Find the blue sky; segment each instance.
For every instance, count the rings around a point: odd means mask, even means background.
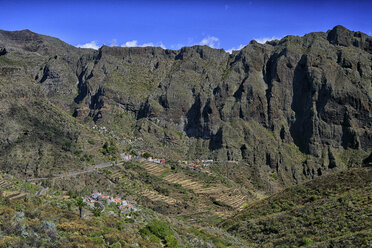
[[[0,20],[0,29],[7,30],[31,29],[31,31],[56,37],[72,45],[83,45],[91,47],[104,45],[133,46],[154,45],[172,49],[199,44],[208,45],[216,48],[237,49],[255,39],[261,41],[274,38],[280,38],[286,35],[302,35],[315,31],[326,31],[339,24],[356,31],[362,31],[372,36],[372,1],[264,1],[249,0],[245,1],[194,1],[169,0],[165,1],[119,1],[115,0],[97,1],[60,0],[40,1],[19,1],[15,0],[4,1],[0,0],[1,11]]]

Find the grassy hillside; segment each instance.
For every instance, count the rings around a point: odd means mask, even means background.
[[[241,194],[248,194],[231,182],[213,173],[189,171],[179,167],[154,167],[144,163],[126,163],[72,178],[60,179],[63,183],[54,180],[54,186],[45,191],[40,197],[35,194],[41,187],[3,174],[0,179],[0,247],[21,247],[25,245],[42,247],[160,247],[164,246],[173,247],[354,247],[368,247],[371,243],[371,221],[370,208],[372,199],[371,176],[371,168],[353,169],[332,175],[323,176],[302,185],[297,185],[264,199],[254,201],[254,197],[239,206],[234,206],[234,199]],[[137,200],[139,212],[132,213],[129,220],[123,213],[119,218],[116,207],[105,205],[105,211],[99,216],[94,216],[94,210],[84,206],[83,211],[84,218],[79,218],[79,211],[75,202],[78,197],[89,195],[94,189]],[[61,191],[67,184],[74,185],[67,191]],[[63,195],[70,195],[71,199],[66,199]],[[174,178],[181,181],[174,182]],[[227,217],[235,213],[234,217]]]
[[[223,222],[221,226],[231,233],[238,235],[248,241],[252,247],[296,247],[300,246],[329,247],[367,247],[371,245],[372,219],[370,214],[372,201],[371,168],[348,170],[337,174],[324,176],[302,185],[293,186],[277,194],[263,200],[254,203],[234,217]]]
[[[56,190],[55,188],[50,188],[37,197],[35,193],[42,188],[12,177],[1,175],[0,182],[0,248],[17,247],[111,247],[225,247],[245,247],[245,242],[212,225],[198,225],[167,215],[160,214],[140,203],[136,206],[139,211],[126,214],[118,214],[118,208],[112,205],[104,204],[105,210],[98,214],[91,208],[84,206],[82,213],[84,218],[80,218],[77,200],[80,196],[86,196],[90,194],[87,188],[79,193]],[[22,192],[22,197],[13,198],[18,192]]]

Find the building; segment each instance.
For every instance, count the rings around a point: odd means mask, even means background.
[[[190,168],[195,169],[201,167],[201,165],[192,163],[190,163],[189,166]]]
[[[121,156],[124,161],[128,161],[132,159],[132,155],[126,153],[122,153]]]
[[[154,159],[153,160],[154,163],[160,164],[160,159],[156,158]]]

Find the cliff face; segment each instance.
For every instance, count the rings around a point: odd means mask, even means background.
[[[360,32],[353,32],[341,26],[337,26],[326,33],[311,33],[302,37],[287,36],[280,40],[259,44],[253,41],[241,50],[229,54],[224,51],[203,46],[186,47],[176,51],[152,47],[140,48],[103,47],[96,51],[72,47],[56,39],[35,34],[29,31],[10,32],[0,31],[1,78],[18,76],[25,82],[35,84],[46,98],[82,122],[94,122],[111,128],[118,138],[125,131],[145,138],[144,148],[175,157],[204,158],[210,157],[222,161],[232,160],[241,161],[249,177],[258,171],[263,174],[275,171],[283,184],[319,175],[330,169],[361,165],[362,161],[372,150],[372,38]],[[11,60],[29,61],[28,65],[17,66],[5,62]]]

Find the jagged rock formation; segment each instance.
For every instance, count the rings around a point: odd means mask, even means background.
[[[223,161],[230,160],[243,161],[248,177],[256,173],[262,176],[274,171],[278,174],[281,182],[285,184],[320,175],[325,171],[352,166],[359,166],[372,150],[372,38],[363,33],[350,31],[340,25],[327,32],[310,33],[302,37],[288,35],[282,39],[261,44],[253,41],[241,50],[228,54],[222,49],[213,49],[206,46],[185,47],[176,51],[153,47],[124,48],[103,46],[97,51],[72,47],[57,39],[33,33],[27,30],[14,32],[0,31],[0,52],[0,74],[1,78],[17,77],[23,82],[36,85],[49,100],[82,122],[93,122],[110,127],[117,135],[128,130],[145,139],[147,148],[175,157],[204,158],[209,157]],[[8,60],[23,61],[24,65],[11,64]]]

